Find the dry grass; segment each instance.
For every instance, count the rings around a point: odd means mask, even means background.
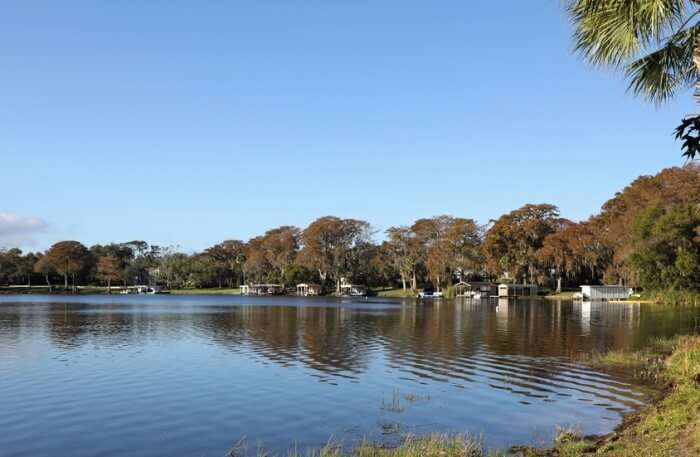
[[[299,451],[291,451],[285,454],[277,455],[268,453],[258,449],[254,455],[258,457],[478,457],[497,456],[497,454],[487,452],[481,439],[476,439],[467,435],[459,434],[451,435],[435,434],[425,437],[407,437],[398,447],[388,448],[366,442],[359,445],[350,450],[345,449],[340,443],[330,443],[318,449],[303,452]],[[242,457],[248,455],[244,447],[239,445],[228,453],[228,457]]]

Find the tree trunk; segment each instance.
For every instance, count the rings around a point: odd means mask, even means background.
[[[111,279],[107,279],[107,282],[108,294],[111,294]]]
[[[411,287],[412,291],[415,291],[417,288],[417,282],[415,270],[412,273],[412,282]]]
[[[64,290],[68,290],[68,273],[64,273]]]
[[[558,275],[557,278],[557,284],[556,291],[557,293],[561,293],[562,289],[561,287],[562,283],[562,279],[561,275]]]
[[[402,273],[401,276],[402,284],[402,288],[405,293],[406,291],[406,279],[405,274]]]
[[[700,72],[700,36],[696,37],[695,45],[693,51],[693,61],[697,71]],[[695,91],[694,95],[696,102],[700,104],[700,78],[695,83]]]

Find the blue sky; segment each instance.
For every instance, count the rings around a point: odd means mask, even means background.
[[[0,28],[0,243],[39,250],[60,239],[77,239],[89,244],[138,239],[195,250],[227,238],[247,239],[280,224],[304,226],[317,217],[329,214],[368,220],[379,230],[437,214],[472,217],[483,223],[527,202],[550,202],[559,206],[564,217],[586,219],[609,197],[639,175],[684,163],[671,132],[684,113],[696,111],[690,93],[659,109],[629,95],[621,75],[592,68],[572,54],[569,24],[558,0],[506,1],[261,1],[257,2],[127,1],[10,1],[4,2]]]

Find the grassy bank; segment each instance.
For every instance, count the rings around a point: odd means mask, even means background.
[[[574,457],[600,455],[612,457],[687,457],[700,455],[700,336],[663,340],[656,340],[645,350],[627,353],[617,352],[590,356],[589,363],[602,368],[610,368],[618,366],[632,366],[640,368],[642,375],[652,375],[665,382],[666,386],[662,398],[642,412],[629,417],[616,433],[597,439],[586,439],[571,431],[562,435],[553,448],[544,450],[528,448],[512,449],[519,455],[526,457],[556,456],[561,457]]]
[[[54,286],[51,289],[47,286],[38,285],[40,286],[24,287],[0,287],[0,294],[14,295],[17,294],[45,294],[68,295],[84,295],[107,294],[108,292],[106,287],[94,286],[79,286],[75,291],[70,288],[64,290],[63,285],[58,286]],[[112,292],[114,294],[119,294],[119,289],[113,287]]]
[[[573,291],[563,291],[565,292],[560,292],[558,293],[554,292],[545,296],[544,298],[548,299],[559,300],[573,300],[575,292]]]
[[[405,291],[401,288],[376,288],[371,291],[376,294],[376,296],[380,297],[401,298],[411,298],[416,296],[416,292],[412,292],[409,288]]]
[[[485,449],[481,441],[466,435],[442,435],[436,434],[425,437],[407,437],[400,446],[393,448],[387,448],[369,443],[364,443],[349,451],[342,446],[334,443],[329,444],[320,449],[303,452],[293,451],[280,457],[478,457],[497,456],[503,454],[490,453]],[[237,447],[229,451],[228,457],[251,456],[244,447]],[[271,457],[268,453],[258,450],[257,457]]]
[[[650,301],[659,304],[674,306],[700,306],[700,293],[690,291],[668,290],[663,290],[661,291],[654,291],[642,294],[641,299]]]
[[[240,295],[240,288],[194,288],[192,289],[171,289],[170,292],[171,294],[180,295]]]

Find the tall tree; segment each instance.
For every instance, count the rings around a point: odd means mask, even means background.
[[[633,229],[634,249],[630,258],[630,263],[641,286],[650,289],[663,289],[667,288],[700,291],[700,204],[686,204],[667,207],[656,206],[649,208],[639,215]]]
[[[259,282],[263,282],[266,281],[271,270],[271,266],[267,259],[262,236],[258,236],[249,240],[246,246],[245,255],[245,262],[243,266],[243,270],[248,280]]]
[[[409,227],[401,226],[398,227],[391,227],[386,230],[387,240],[385,244],[385,250],[393,268],[400,276],[403,290],[407,291],[407,282],[410,280],[411,291],[416,289],[416,272],[417,266],[420,260],[420,249],[419,242],[414,233]]]
[[[52,271],[52,267],[47,254],[42,254],[44,255],[39,255],[33,267],[33,271],[37,273],[41,273],[44,277],[46,283],[50,290],[52,289],[52,285],[50,279],[50,275]]]
[[[562,292],[562,281],[565,276],[572,274],[576,270],[575,261],[576,259],[573,253],[574,249],[574,238],[575,232],[573,228],[578,224],[565,220],[559,230],[546,236],[542,246],[537,252],[537,260],[547,267],[551,267],[554,271],[556,283],[556,292]]]
[[[342,219],[332,216],[327,216],[318,219],[310,224],[301,234],[301,238],[303,247],[299,254],[301,264],[310,269],[317,271],[322,282],[329,278],[335,281],[336,292],[340,291],[341,278],[348,273],[351,259],[351,250],[358,245],[369,240],[370,236],[370,226],[368,222],[352,219]]]
[[[111,294],[111,283],[121,278],[121,274],[123,266],[118,258],[113,256],[101,256],[97,262],[97,270],[96,274],[97,278],[107,283],[108,294]]]
[[[623,71],[629,80],[629,90],[659,105],[694,85],[696,100],[700,101],[700,2],[693,0],[567,0],[569,12],[575,28],[574,38],[576,49],[590,62],[596,65],[607,66]],[[677,137],[683,140],[683,154],[690,159],[700,154],[700,115],[688,116],[677,129]]]
[[[84,245],[77,241],[62,241],[52,245],[47,254],[49,264],[60,274],[64,276],[64,288],[68,290],[68,281],[69,275],[72,279],[73,291],[76,287],[76,275],[85,267],[88,260],[89,252]]]
[[[440,281],[447,269],[449,264],[447,247],[442,242],[453,219],[451,216],[443,215],[430,218],[417,219],[411,227],[419,246],[419,262],[423,264],[428,275],[430,281],[434,281],[439,291],[440,285]]]
[[[700,203],[700,165],[689,164],[683,167],[674,167],[665,169],[653,176],[640,176],[604,204],[600,213],[589,220],[589,227],[595,234],[594,240],[601,244],[596,249],[606,260],[604,278],[607,283],[628,283],[633,279],[628,260],[634,249],[634,243],[631,230],[640,214],[648,208],[658,205],[667,206],[681,204]]]
[[[528,204],[503,216],[494,222],[485,235],[483,247],[487,270],[494,275],[508,273],[510,278],[534,281],[538,268],[537,252],[542,246],[546,237],[557,230],[561,222],[558,208],[550,204]]]
[[[443,240],[449,259],[449,264],[450,272],[461,279],[466,276],[472,275],[481,271],[483,267],[482,243],[483,229],[474,219],[452,218],[448,225]]]
[[[299,248],[300,231],[297,227],[289,226],[283,226],[266,232],[261,241],[261,247],[264,252],[265,258],[272,268],[276,269],[283,286],[284,286],[285,271],[293,265]]]
[[[246,260],[246,246],[243,241],[233,240],[226,240],[205,250],[205,253],[216,261],[221,263],[224,267],[226,271],[230,288],[233,287],[236,281],[243,282],[241,276],[243,272],[243,266]]]

